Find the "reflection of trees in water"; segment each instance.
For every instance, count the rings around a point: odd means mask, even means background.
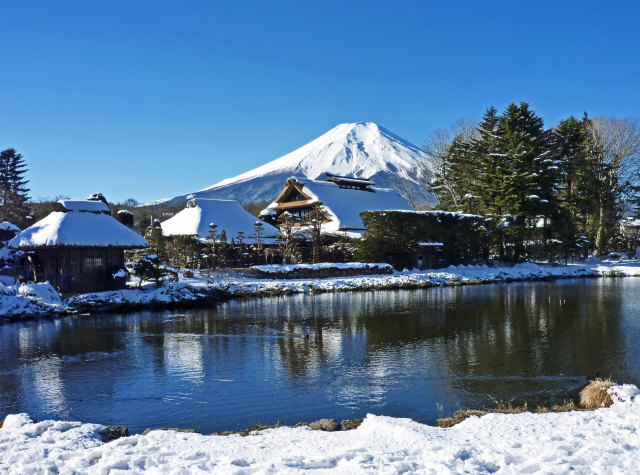
[[[557,284],[522,284],[503,286],[491,286],[491,292],[460,299],[457,306],[444,310],[445,323],[440,330],[443,340],[443,354],[452,373],[462,375],[520,375],[525,376],[548,375],[592,375],[599,371],[604,374],[609,368],[622,367],[617,349],[621,348],[622,338],[620,327],[620,295],[607,296],[589,282],[568,286]]]
[[[610,286],[603,287],[592,281],[579,281],[566,286],[559,282],[544,284],[522,284],[503,286],[492,286],[491,292],[460,300],[458,306],[445,311],[446,323],[442,330],[443,339],[440,353],[448,372],[461,378],[452,381],[463,393],[494,395],[499,398],[507,398],[514,394],[527,395],[532,399],[544,399],[548,396],[561,398],[585,381],[585,377],[599,374],[626,382],[633,379],[624,365],[624,331],[621,325],[624,311],[621,307],[624,300],[621,290]]]
[[[79,393],[87,393],[87,389],[96,393],[111,393],[116,381],[111,377],[114,361],[109,355],[116,354],[123,350],[126,345],[122,331],[125,327],[123,317],[102,316],[78,319],[69,317],[52,320],[40,320],[32,322],[4,324],[0,332],[1,338],[0,366],[18,372],[0,375],[0,393],[2,397],[0,408],[10,411],[27,411],[48,414],[60,418],[67,418],[72,405],[78,401]]]

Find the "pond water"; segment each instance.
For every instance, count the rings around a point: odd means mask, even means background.
[[[489,407],[494,400],[542,402],[562,401],[574,393],[589,376],[600,375],[640,386],[640,278],[572,280],[410,290],[304,295],[231,301],[212,309],[89,315],[0,325],[0,417],[7,413],[26,412],[42,420],[48,417],[127,426],[134,433],[149,427],[195,427],[203,433],[247,427],[258,422],[291,424],[328,417],[347,419],[360,418],[369,413],[411,418],[428,424],[461,408]]]

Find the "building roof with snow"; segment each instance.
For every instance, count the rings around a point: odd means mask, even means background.
[[[268,208],[279,213],[286,211],[297,217],[304,219],[313,207],[319,206],[326,215],[326,221],[321,224],[322,233],[335,234],[346,232],[354,237],[364,232],[365,227],[360,217],[360,213],[367,211],[390,210],[388,209],[413,211],[412,207],[393,189],[372,187],[373,183],[367,180],[358,180],[358,187],[349,186],[356,182],[346,177],[337,177],[331,176],[332,181],[320,181],[297,177],[290,178],[285,184],[284,190]]]
[[[0,223],[0,230],[5,231],[14,231],[19,232],[20,230],[17,226],[12,223],[5,221],[1,222]]]
[[[220,200],[196,198],[188,201],[184,209],[171,218],[161,223],[163,234],[167,236],[178,235],[196,235],[205,240],[210,231],[210,223],[217,225],[216,232],[221,233],[224,229],[228,241],[237,236],[239,232],[244,232],[244,241],[248,243],[255,242],[256,221],[263,224],[262,232],[263,238],[263,243],[273,243],[275,238],[280,234],[278,229],[259,220],[244,209],[237,200]]]
[[[140,235],[110,216],[108,206],[100,201],[83,201],[61,200],[57,202],[62,206],[63,211],[55,211],[16,235],[8,244],[10,248],[31,249],[50,247],[106,247],[127,249],[148,247],[148,242]]]

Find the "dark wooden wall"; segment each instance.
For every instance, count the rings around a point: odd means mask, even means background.
[[[61,292],[83,292],[109,290],[124,286],[123,279],[113,279],[112,274],[124,267],[124,250],[114,248],[96,248],[62,247],[49,249],[39,249],[34,251],[34,261],[42,265],[42,277],[38,277],[38,280],[47,280]]]

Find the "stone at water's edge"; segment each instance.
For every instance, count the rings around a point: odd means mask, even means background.
[[[330,432],[340,430],[340,426],[335,419],[323,419],[313,422],[308,425],[312,430],[317,430],[328,431]]]
[[[363,420],[364,419],[354,419],[352,420],[345,420],[341,421],[340,426],[342,431],[356,429],[362,424]]]
[[[106,426],[106,428],[102,431],[100,433],[103,442],[109,442],[120,438],[130,436],[129,431],[126,427],[110,425],[111,426]]]

